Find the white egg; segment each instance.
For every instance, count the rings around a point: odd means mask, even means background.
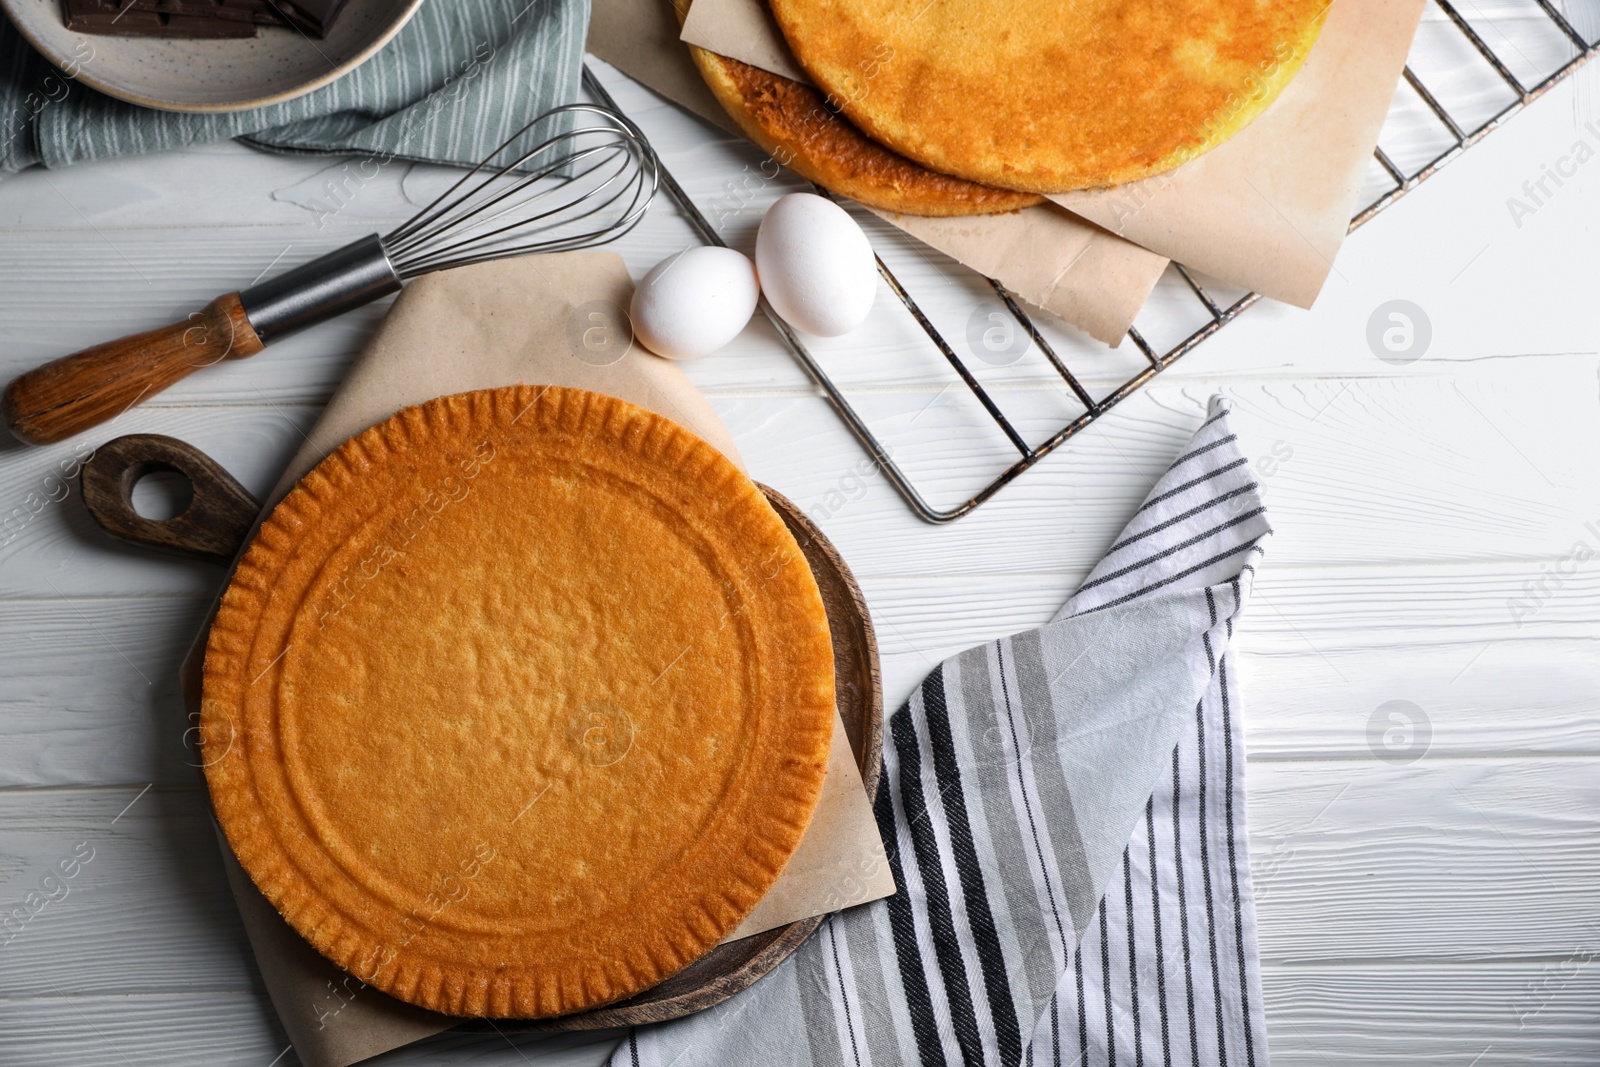
[[[868,317],[875,298],[878,278],[872,246],[863,231],[844,209],[827,199],[807,192],[784,195],[769,208],[758,230],[755,254],[760,283],[770,305],[788,324],[805,333],[826,337],[843,335],[859,326]]]
[[[723,347],[740,333],[756,309],[760,288],[751,259],[736,251],[716,246],[693,246],[663,260],[650,270],[636,286],[629,309],[635,337],[655,353],[673,359],[695,359]]]

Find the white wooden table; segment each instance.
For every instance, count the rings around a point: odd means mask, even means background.
[[[1582,171],[1518,227],[1504,203],[1600,116],[1600,69],[1588,69],[1348,242],[1314,311],[1260,305],[968,519],[943,528],[917,522],[762,322],[688,371],[731,428],[754,474],[811,511],[857,571],[879,626],[887,700],[896,706],[934,662],[971,644],[1044,621],[1081,580],[1218,391],[1231,397],[1277,529],[1238,643],[1248,696],[1249,816],[1271,1051],[1278,1065],[1600,1063],[1600,560],[1600,546],[1599,163]],[[0,444],[0,912],[19,906],[63,858],[94,856],[0,951],[0,1065],[292,1064],[223,881],[187,748],[174,674],[220,576],[216,568],[114,546],[93,527],[61,478],[90,445],[128,431],[164,431],[206,448],[256,492],[266,490],[380,315],[379,307],[283,342],[258,358],[206,371],[85,440],[37,451]],[[8,178],[0,187],[0,375],[187,312],[224,290],[406,217],[426,176],[396,164],[363,185],[344,182],[339,162],[273,157],[228,144]],[[825,358],[937,504],[959,500],[1000,468],[1005,446],[885,290],[870,325]],[[757,157],[615,76],[606,79],[703,205]],[[598,1062],[610,1039],[447,1036],[373,1062],[417,1065]],[[1065,391],[1035,354],[1010,367],[981,367],[996,396],[1036,440],[1071,413]],[[1403,368],[1377,360],[1364,338],[1370,313],[1395,297],[1423,307],[1434,332],[1426,357]],[[981,290],[927,257],[904,253],[894,263],[926,305],[957,337]],[[692,238],[666,202],[618,247],[636,275]],[[1368,727],[1380,706],[1399,699],[1421,710],[1409,762],[1381,758]],[[1065,339],[1090,389],[1109,389],[1137,356]],[[789,185],[768,183],[727,226],[731,240],[748,248],[761,207]],[[1164,283],[1150,313],[1176,310],[1188,298]]]

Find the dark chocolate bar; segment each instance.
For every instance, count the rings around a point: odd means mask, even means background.
[[[159,8],[137,6],[129,0],[63,0],[65,24],[69,30],[96,35],[140,36],[202,39],[243,38],[256,36],[256,28],[253,22],[235,19],[175,14]]]
[[[87,33],[202,38],[253,37],[253,25],[293,25],[310,35],[322,39],[346,0],[238,0],[62,0],[68,28]]]
[[[151,11],[175,16],[223,19],[269,25],[283,25],[285,21],[271,0],[117,0],[125,8],[143,11]]]

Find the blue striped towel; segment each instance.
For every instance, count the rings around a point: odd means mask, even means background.
[[[190,114],[156,111],[105,96],[55,68],[34,51],[6,17],[0,23],[0,176],[40,163],[48,167],[237,137],[264,149],[298,153],[362,155],[457,164],[475,164],[520,127],[546,109],[578,100],[584,39],[589,15],[589,0],[440,0],[423,4],[409,23],[369,61],[331,84],[288,102],[228,114]]]
[[[875,810],[899,893],[834,916],[784,965],[739,996],[698,1015],[634,1031],[613,1054],[612,1067],[689,1067],[743,1063],[824,1067],[913,1064],[1187,1065],[1264,1067],[1268,1064],[1245,828],[1240,710],[1228,648],[1270,526],[1221,399],[1087,580],[1050,624],[960,654],[939,666],[890,720]]]

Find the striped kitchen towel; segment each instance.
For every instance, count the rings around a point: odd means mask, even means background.
[[[1267,1067],[1246,839],[1239,700],[1227,650],[1270,525],[1219,398],[1206,420],[1093,572],[1052,623],[960,654],[939,666],[889,721],[876,812],[898,891],[893,897],[835,915],[788,961],[749,990],[701,1014],[634,1031],[613,1055],[612,1067],[688,1067],[750,1063],[820,1067],[915,1064],[1185,1065]]]
[[[375,157],[380,164],[395,159],[472,165],[541,111],[577,100],[589,0],[435,0],[423,4],[408,24],[370,60],[335,82],[288,102],[228,114],[188,114],[158,111],[117,100],[91,89],[75,76],[80,69],[92,69],[95,37],[86,37],[87,56],[69,73],[57,69],[36,53],[6,17],[0,22],[0,176],[40,162],[47,167],[232,138],[275,151]]]

